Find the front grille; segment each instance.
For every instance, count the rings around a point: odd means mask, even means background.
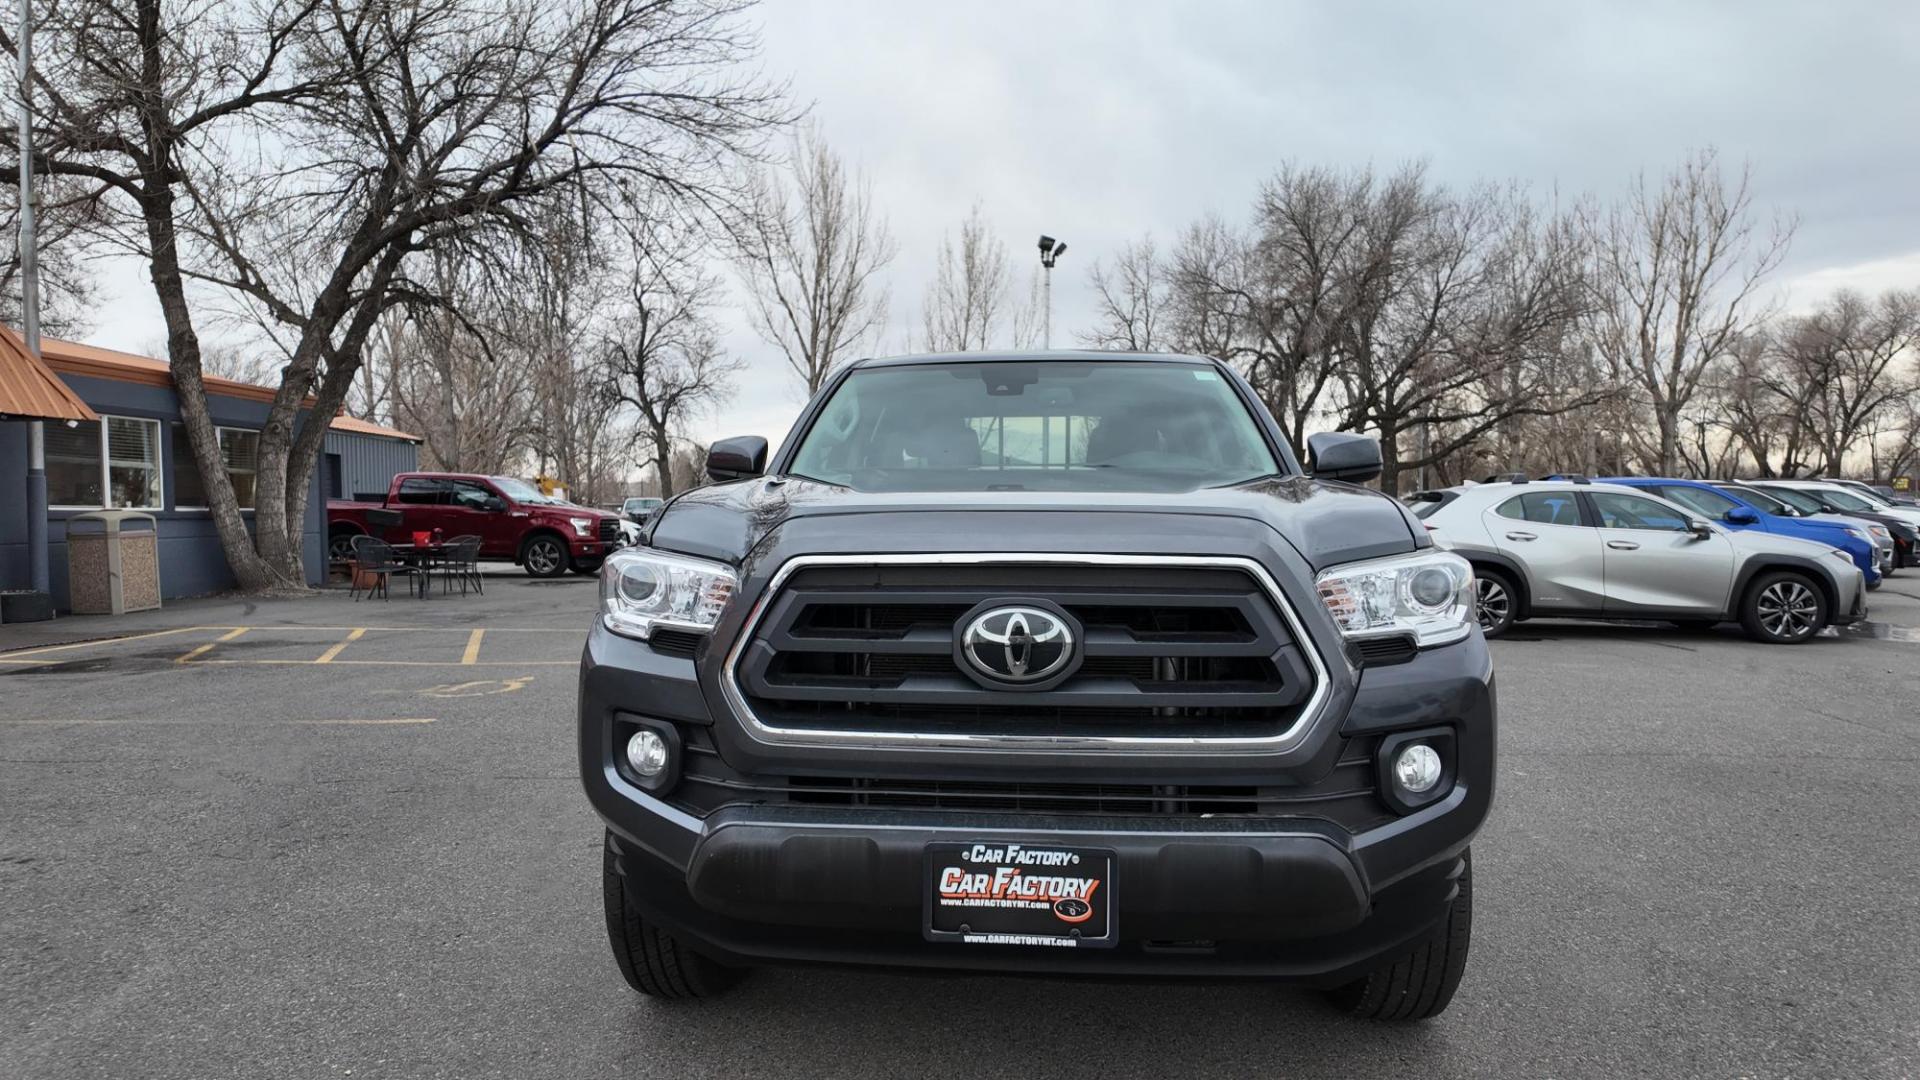
[[[597,537],[601,542],[616,543],[620,540],[621,532],[618,520],[613,518],[604,518],[599,521]]]
[[[689,724],[682,728],[684,752],[681,782],[668,798],[682,809],[701,816],[730,805],[818,806],[844,808],[883,808],[943,812],[983,812],[1197,819],[1226,817],[1319,818],[1356,833],[1386,823],[1395,817],[1376,794],[1374,763],[1378,738],[1347,739],[1331,772],[1315,782],[1290,786],[1168,785],[968,779],[964,780],[842,775],[809,776],[789,775],[749,776],[732,770],[716,751],[709,730]]]
[[[768,726],[843,732],[1249,738],[1272,737],[1293,727],[1314,689],[1309,660],[1275,604],[1246,572],[1230,568],[1135,565],[882,565],[802,567],[771,600],[736,665],[738,685],[755,717]],[[965,614],[984,602],[1026,602],[1045,600],[1071,613],[1084,629],[1084,660],[1071,677],[1046,690],[988,688],[969,676],[954,658],[954,637]]]

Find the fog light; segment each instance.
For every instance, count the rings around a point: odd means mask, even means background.
[[[661,734],[654,730],[643,728],[634,734],[628,742],[626,748],[627,761],[635,773],[641,778],[650,779],[657,777],[665,770],[669,759],[669,747]]]
[[[1443,769],[1442,758],[1433,748],[1423,743],[1413,743],[1401,750],[1394,763],[1393,772],[1396,781],[1402,789],[1411,794],[1418,795],[1428,792],[1439,782]]]

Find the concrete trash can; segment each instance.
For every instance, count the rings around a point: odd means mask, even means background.
[[[67,522],[70,608],[74,614],[116,614],[160,608],[161,600],[156,519],[151,514],[124,510],[104,510],[73,515]]]

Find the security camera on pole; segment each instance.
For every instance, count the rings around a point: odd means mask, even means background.
[[[1067,245],[1043,234],[1039,239],[1039,248],[1043,272],[1044,311],[1043,332],[1043,349],[1050,349],[1051,329],[1051,272],[1058,257],[1065,252]]]

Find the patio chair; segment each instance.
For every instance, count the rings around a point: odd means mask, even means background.
[[[436,560],[432,571],[441,578],[443,592],[450,591],[451,585],[456,579],[460,582],[463,596],[468,590],[470,584],[475,591],[483,594],[484,590],[477,567],[477,556],[483,540],[477,535],[461,535],[446,541],[442,553]]]
[[[386,599],[390,600],[390,577],[395,574],[407,576],[410,582],[421,571],[417,567],[401,561],[388,542],[369,536],[361,535],[353,538],[353,573],[349,593],[357,602],[363,576],[369,577],[366,592],[369,597],[377,591]]]

